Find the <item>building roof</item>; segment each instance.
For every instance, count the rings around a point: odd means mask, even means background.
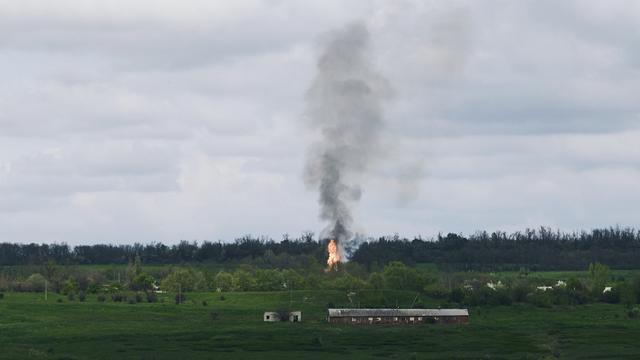
[[[406,316],[422,316],[426,317],[431,316],[468,316],[468,309],[365,309],[359,308],[357,309],[328,309],[330,317],[353,317],[376,316],[378,317],[383,316],[387,317]]]

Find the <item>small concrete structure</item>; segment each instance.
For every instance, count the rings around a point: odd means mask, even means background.
[[[461,324],[469,322],[469,314],[467,309],[328,309],[328,321],[331,323],[354,324],[431,324],[435,323],[442,324]]]
[[[287,313],[271,312],[264,312],[263,319],[266,322],[278,322],[283,321],[296,322],[300,322],[302,319],[302,311],[292,311]],[[281,315],[286,314],[287,318],[283,319]]]
[[[266,322],[276,322],[280,321],[280,315],[276,312],[264,312],[263,319]]]

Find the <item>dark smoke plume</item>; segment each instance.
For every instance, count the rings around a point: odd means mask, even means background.
[[[351,212],[351,205],[360,199],[363,176],[379,151],[379,134],[383,121],[382,100],[389,95],[390,91],[387,81],[377,73],[370,62],[369,46],[370,36],[365,26],[361,24],[353,24],[329,34],[326,44],[317,62],[317,74],[306,95],[306,116],[307,126],[315,137],[309,148],[305,172],[305,180],[307,184],[319,190],[320,218],[330,222],[321,236],[336,239],[338,243],[346,241],[352,237],[351,227],[353,220]]]

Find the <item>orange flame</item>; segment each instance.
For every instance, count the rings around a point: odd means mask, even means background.
[[[336,242],[335,240],[331,239],[327,245],[328,257],[327,261],[328,267],[327,271],[333,270],[337,270],[337,266],[341,259]]]

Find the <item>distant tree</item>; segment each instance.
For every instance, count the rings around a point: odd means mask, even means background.
[[[68,278],[63,284],[61,291],[63,295],[75,294],[78,290],[78,285],[77,281],[73,278]]]
[[[221,291],[229,291],[233,290],[234,282],[234,277],[232,274],[222,271],[221,271],[215,276],[214,281],[214,286],[215,288],[220,290]]]
[[[132,284],[135,278],[142,273],[142,262],[139,255],[136,255],[133,262],[129,262],[126,273],[128,284]]]
[[[379,290],[384,288],[384,277],[381,273],[377,272],[374,272],[370,274],[368,281],[370,287],[376,290]]]
[[[145,273],[138,273],[132,280],[130,284],[130,289],[136,291],[143,291],[147,292],[153,289],[153,285],[155,281],[153,277]]]
[[[261,269],[256,271],[256,284],[258,290],[266,291],[270,291],[285,290],[285,282],[284,278],[282,274],[279,270],[265,269]]]
[[[35,292],[40,292],[44,291],[45,283],[46,280],[44,276],[38,273],[35,273],[31,275],[25,280],[25,290]]]
[[[590,275],[591,283],[592,281],[592,291],[595,293],[602,292],[609,277],[610,271],[609,267],[598,262],[594,263],[591,263],[588,270]]]
[[[415,268],[411,268],[400,262],[395,261],[388,264],[383,270],[383,274],[385,282],[385,287],[392,289],[411,290],[422,290],[424,284],[424,280],[416,270]]]
[[[222,290],[224,286],[225,292],[232,288],[236,290],[243,291],[248,291],[255,290],[256,286],[256,281],[252,274],[245,270],[238,270],[234,272],[232,286],[230,286],[227,284],[223,284],[223,286],[220,286],[221,290]],[[216,285],[219,281],[227,279],[221,279],[216,276]]]
[[[205,291],[207,287],[206,281],[203,273],[192,268],[176,268],[162,280],[161,285],[163,289],[176,292],[180,291],[184,292],[189,291]]]

